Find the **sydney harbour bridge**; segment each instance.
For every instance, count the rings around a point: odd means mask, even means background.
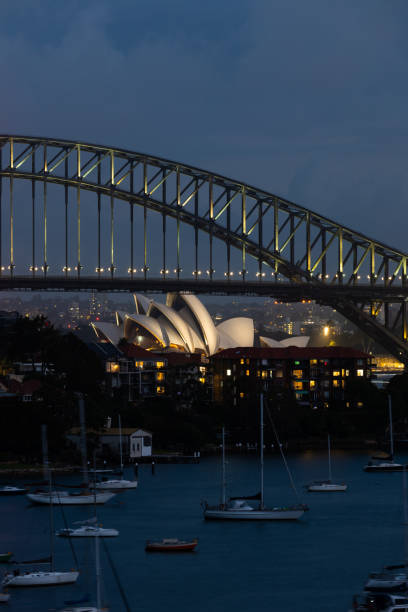
[[[407,320],[407,254],[276,195],[235,180],[177,162],[113,147],[47,138],[4,135],[0,137],[0,289],[47,290],[147,291],[152,292],[185,291],[194,293],[268,296],[287,301],[310,299],[333,307],[404,363],[408,365]]]

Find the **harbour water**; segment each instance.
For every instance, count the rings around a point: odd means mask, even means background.
[[[401,473],[367,474],[361,469],[368,459],[367,453],[333,451],[333,479],[347,482],[350,488],[344,493],[308,493],[302,486],[312,480],[327,477],[327,455],[323,451],[289,455],[288,460],[303,501],[311,508],[298,522],[207,522],[203,520],[199,501],[206,499],[211,503],[219,502],[221,466],[218,458],[202,458],[199,465],[157,465],[154,476],[149,465],[139,466],[139,488],[119,494],[106,505],[97,509],[102,526],[120,529],[119,537],[105,540],[129,602],[132,612],[171,612],[219,612],[229,610],[241,612],[343,612],[349,609],[353,593],[361,590],[369,572],[404,560],[403,490]],[[49,554],[49,508],[32,505],[23,497],[0,498],[1,543],[0,552],[12,551],[16,559],[40,558]],[[95,593],[94,574],[93,541],[75,539],[73,543],[80,563],[81,574],[77,584],[57,587],[10,589],[12,598],[6,608],[11,612],[43,612],[60,609],[66,600],[80,599],[86,592]],[[272,506],[292,503],[296,500],[280,456],[266,456],[265,461],[265,502]],[[259,491],[258,463],[256,457],[231,456],[228,461],[228,486],[231,495],[254,494]],[[196,552],[180,554],[148,553],[144,551],[145,540],[165,537],[200,538]],[[104,600],[109,604],[111,612],[126,610],[105,553],[101,547]],[[73,559],[68,540],[55,537],[56,569],[73,568]],[[67,524],[90,517],[94,509],[87,507],[64,508]],[[55,529],[64,527],[64,515],[55,507]],[[58,482],[78,482],[79,475],[58,476]],[[408,462],[408,454],[400,453],[397,459]],[[128,467],[125,477],[132,477],[133,471]]]

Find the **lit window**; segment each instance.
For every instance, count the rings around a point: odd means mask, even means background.
[[[242,365],[246,362],[245,361],[242,357],[240,360],[240,364]]]
[[[164,367],[165,363],[164,365],[164,362],[158,361],[157,363],[156,361],[156,366],[157,368],[161,368]]]
[[[310,361],[310,365],[317,365],[317,359],[311,359]]]
[[[314,380],[310,380],[310,389],[314,389],[316,386],[316,381]]]
[[[159,381],[163,381],[165,377],[164,373],[162,372],[158,372],[156,375],[156,380]]]
[[[339,381],[337,380],[333,380],[333,387],[339,387]]]
[[[293,384],[293,388],[296,390],[302,390],[303,388],[303,383],[299,381],[294,381]]]
[[[202,384],[206,383],[205,382],[205,378],[204,377],[200,377],[202,378],[199,378],[199,382]]]
[[[333,377],[339,377],[340,375],[340,371],[333,371]]]
[[[363,407],[364,405],[364,403],[362,402],[357,402],[357,406],[359,407]]]
[[[245,397],[245,394],[242,392],[241,391],[239,395],[241,399]]]
[[[292,373],[293,377],[298,378],[302,378],[303,374],[303,370],[293,370]]]
[[[346,377],[349,376],[349,371],[347,368],[345,371],[345,375]]]
[[[263,379],[267,378],[268,374],[267,371],[262,371],[262,377]]]
[[[247,375],[245,376],[250,376],[250,370],[247,369],[245,373]]]
[[[157,386],[156,388],[156,392],[158,395],[163,394],[165,390],[163,386]]]
[[[364,370],[362,369],[358,369],[357,372],[357,376],[362,377],[364,376]]]
[[[276,378],[283,378],[283,371],[281,370],[277,370],[276,373]]]
[[[226,374],[227,376],[231,376],[231,369],[227,369],[226,372]]]
[[[135,361],[135,367],[138,368],[143,369],[144,363],[143,361]]]
[[[106,365],[106,371],[109,373],[114,373],[119,372],[120,368],[119,363],[108,362]]]

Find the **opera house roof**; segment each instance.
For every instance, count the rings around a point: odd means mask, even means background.
[[[92,325],[99,339],[110,342],[116,346],[124,338],[126,342],[148,350],[175,351],[189,353],[200,353],[209,357],[222,350],[238,347],[254,347],[254,324],[252,318],[242,317],[234,317],[215,325],[207,309],[195,295],[182,293],[167,293],[165,305],[140,294],[134,294],[135,313],[116,311],[116,323],[94,322]],[[285,342],[291,345],[305,346],[308,339],[300,338],[292,338]],[[282,343],[263,337],[259,340],[265,346],[282,346]]]

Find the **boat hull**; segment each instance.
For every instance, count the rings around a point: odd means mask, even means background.
[[[236,510],[208,509],[204,510],[204,518],[207,520],[295,520],[301,518],[304,513],[304,509],[282,509],[260,510],[253,510],[249,511],[241,510]]]
[[[60,537],[115,537],[119,535],[119,531],[112,529],[105,529],[102,528],[98,529],[64,529],[56,533]]]
[[[8,587],[41,586],[67,584],[75,583],[79,575],[79,572],[73,571],[71,572],[30,572],[18,575],[11,574],[7,574],[2,585]]]
[[[332,483],[333,484],[317,484],[311,485],[308,487],[308,491],[311,492],[337,492],[346,491],[347,489],[347,485],[340,484],[336,484]]]
[[[15,488],[9,487],[11,488],[4,488],[0,489],[0,496],[20,495],[26,494],[28,490],[24,489]]]
[[[80,505],[103,504],[113,498],[115,494],[107,491],[108,492],[98,493],[87,495],[60,495],[34,494],[36,493],[27,494],[27,498],[35,504],[54,505]]]
[[[191,543],[187,543],[176,545],[166,545],[155,543],[147,544],[145,548],[146,552],[193,552],[198,542],[193,542]]]
[[[364,471],[369,472],[400,472],[407,468],[408,466],[401,464],[383,463],[385,464],[373,465],[367,465],[363,467]]]
[[[98,490],[109,490],[107,491],[116,490],[120,490],[133,489],[138,486],[138,481],[118,480],[109,480],[109,481],[98,483],[96,483],[95,488]],[[94,488],[92,484],[89,488]]]

